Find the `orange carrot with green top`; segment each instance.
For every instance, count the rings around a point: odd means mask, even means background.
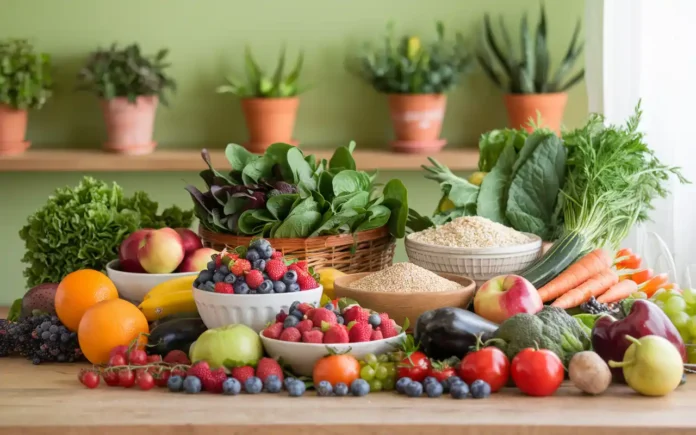
[[[661,288],[668,283],[668,274],[663,273],[654,276],[650,279],[639,286],[639,290],[647,294],[648,297],[651,297],[657,290]]]
[[[543,302],[547,302],[555,299],[575,288],[604,270],[608,269],[612,266],[613,260],[608,252],[603,249],[596,249],[578,260],[555,278],[539,289],[539,294]]]
[[[636,282],[630,279],[628,280],[624,280],[614,285],[610,288],[604,293],[597,298],[597,301],[601,303],[611,303],[619,301],[628,297],[633,293],[638,291],[638,286]]]
[[[597,297],[601,295],[613,286],[619,282],[618,274],[610,268],[606,268],[598,274],[576,287],[565,293],[553,302],[552,306],[566,309],[575,307],[587,301],[592,297]]]

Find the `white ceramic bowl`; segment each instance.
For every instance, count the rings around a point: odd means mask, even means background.
[[[268,323],[275,321],[275,317],[282,309],[287,311],[294,301],[304,302],[319,306],[324,287],[320,286],[315,289],[289,293],[274,294],[250,294],[244,295],[215,293],[193,288],[194,299],[201,317],[206,326],[210,329],[232,324],[244,324],[258,332],[265,328]]]
[[[534,234],[524,233],[533,241],[520,245],[491,248],[464,248],[446,247],[414,241],[408,235],[405,240],[405,245],[409,261],[423,268],[436,272],[442,272],[468,276],[476,281],[477,286],[498,275],[513,274],[522,271],[542,255],[542,240]]]
[[[291,342],[268,338],[260,334],[261,340],[267,354],[273,358],[282,358],[283,362],[289,364],[296,375],[311,376],[314,366],[319,359],[329,354],[329,348],[338,353],[343,353],[347,352],[359,359],[370,353],[377,355],[387,352],[393,351],[395,346],[399,344],[405,335],[403,332],[398,335],[390,338],[366,342],[339,344],[323,344],[313,343]]]
[[[147,293],[155,286],[163,282],[179,277],[197,275],[199,272],[172,273],[168,274],[159,274],[137,273],[126,272],[119,270],[119,264],[118,260],[113,260],[107,264],[106,268],[108,277],[112,280],[116,287],[121,298],[128,300],[134,303],[139,304]]]

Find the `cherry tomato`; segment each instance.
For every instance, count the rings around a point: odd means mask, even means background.
[[[102,372],[102,376],[105,382],[108,386],[118,386],[119,384],[119,377],[117,372],[112,370]]]
[[[145,371],[138,374],[136,378],[136,382],[141,389],[146,391],[151,389],[155,386],[155,382],[153,376],[149,372]]]
[[[630,275],[632,280],[637,284],[641,284],[645,282],[654,276],[654,273],[652,269],[648,268],[646,269],[640,270],[635,272],[631,275]]]
[[[142,350],[138,349],[134,349],[129,353],[128,358],[130,364],[135,365],[144,365],[148,363],[148,358],[146,352]]]
[[[126,357],[120,354],[116,354],[112,356],[111,356],[108,362],[108,365],[112,367],[117,366],[124,366],[127,364],[126,359]]]
[[[441,382],[451,377],[456,375],[456,371],[454,367],[450,366],[450,362],[444,361],[442,362],[431,362],[431,367],[427,376],[433,377]]]
[[[463,359],[459,367],[459,377],[469,384],[478,379],[482,380],[488,383],[491,388],[491,392],[497,392],[507,384],[510,373],[510,363],[506,355],[500,349],[493,347],[487,347],[467,354]]]
[[[135,376],[132,370],[123,370],[119,371],[118,375],[119,381],[119,386],[126,388],[132,387],[135,383]]]
[[[162,356],[160,355],[150,355],[148,356],[147,357],[147,362],[150,363],[157,362],[161,362],[162,360]]]
[[[110,351],[110,352],[109,356],[110,358],[116,355],[120,355],[124,357],[124,359],[127,355],[128,351],[128,346],[124,345],[120,345],[115,347]]]
[[[397,378],[410,377],[413,381],[422,382],[427,377],[430,372],[431,365],[430,361],[424,353],[419,351],[415,351],[398,363],[398,367]]]
[[[519,352],[513,359],[511,365],[511,376],[516,386],[524,393],[531,396],[550,396],[559,388],[563,381],[564,377],[564,369],[561,359],[554,353],[545,349],[526,348]]]
[[[81,373],[80,380],[85,387],[92,389],[97,388],[100,382],[100,377],[96,372],[92,371],[86,371],[83,373]]]
[[[154,377],[155,384],[159,387],[167,387],[167,384],[171,374],[170,370],[164,370],[160,372],[158,372],[153,375]]]
[[[315,365],[313,369],[313,381],[316,386],[322,381],[326,380],[334,386],[341,382],[349,385],[355,380],[359,378],[361,368],[357,359],[351,355],[346,354],[342,355],[330,355],[319,360]]]

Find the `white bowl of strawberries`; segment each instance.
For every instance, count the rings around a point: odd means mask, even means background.
[[[289,311],[281,310],[276,317],[276,321],[264,329],[260,334],[261,340],[267,354],[276,359],[281,358],[298,375],[311,376],[315,363],[320,359],[330,353],[349,353],[359,359],[368,354],[378,354],[393,351],[403,339],[405,334],[386,313],[378,314],[365,309],[357,305],[351,305],[342,310],[328,304],[324,307],[315,308],[312,304],[304,303],[298,300],[291,304]]]
[[[258,332],[275,319],[277,312],[288,309],[295,300],[307,303],[318,305],[324,290],[305,262],[288,263],[279,252],[272,249],[269,242],[263,239],[256,239],[246,248],[234,253],[224,252],[210,262],[207,269],[200,272],[194,283],[193,294],[198,311],[205,325],[210,329],[232,324],[244,324]]]

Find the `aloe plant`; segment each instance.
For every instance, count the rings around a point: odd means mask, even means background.
[[[221,94],[230,93],[242,98],[271,98],[294,97],[305,90],[298,83],[304,60],[304,53],[300,52],[293,68],[286,76],[284,73],[286,55],[284,46],[281,50],[274,74],[271,76],[266,75],[254,59],[250,48],[246,46],[245,55],[245,68],[247,81],[244,83],[236,77],[232,76],[227,77],[227,84],[217,87],[216,92]]]
[[[579,82],[584,76],[584,68],[569,79],[565,80],[583,49],[583,43],[578,41],[581,24],[578,20],[568,48],[560,65],[553,76],[550,75],[550,56],[547,44],[547,22],[545,10],[542,4],[535,36],[529,30],[527,14],[522,17],[520,26],[521,52],[518,58],[502,17],[500,17],[500,24],[502,39],[505,48],[503,49],[494,35],[490,17],[487,13],[484,18],[484,39],[485,45],[477,54],[478,61],[487,76],[500,88],[510,93],[521,94],[564,92]],[[507,75],[507,82],[503,79]]]

